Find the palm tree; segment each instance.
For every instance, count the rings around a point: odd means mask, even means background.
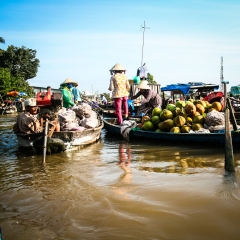
[[[0,43],[4,43],[5,45],[5,41],[4,38],[0,37]]]

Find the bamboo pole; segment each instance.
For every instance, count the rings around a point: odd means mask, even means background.
[[[47,145],[48,131],[48,124],[49,122],[47,117],[45,122],[44,137],[44,141],[43,150],[42,163],[45,164],[46,155]]]
[[[230,129],[229,114],[229,109],[227,106],[227,92],[226,85],[228,82],[226,81],[221,82],[224,84],[224,98],[225,116],[225,170],[229,172],[235,172],[234,163],[234,159],[233,150],[231,133]]]

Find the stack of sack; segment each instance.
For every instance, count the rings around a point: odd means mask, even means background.
[[[86,128],[94,128],[98,126],[99,125],[99,121],[98,116],[96,112],[92,110],[92,107],[86,103],[82,103],[81,105],[75,106],[71,109],[76,113],[76,115],[80,120],[80,121],[79,125]]]
[[[220,112],[213,110],[209,112],[208,112],[205,118],[204,128],[209,129],[210,132],[218,132],[225,129],[225,117],[224,112]],[[233,129],[232,124],[230,124],[230,129]]]
[[[82,129],[78,129],[79,125],[78,120],[77,122],[76,114],[73,110],[64,108],[62,108],[58,113],[58,117],[60,124],[60,130],[63,131],[73,131],[80,130]]]

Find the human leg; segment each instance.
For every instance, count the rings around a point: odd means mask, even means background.
[[[126,119],[128,116],[128,97],[126,96],[124,97],[123,98],[123,102],[124,116]]]
[[[121,123],[122,125],[122,108],[121,110],[122,102],[122,98],[114,98],[115,109],[118,121],[119,126]]]

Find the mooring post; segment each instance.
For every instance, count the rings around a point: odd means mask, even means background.
[[[230,119],[231,119],[234,131],[238,130],[237,122],[234,114],[234,110],[231,103],[230,99],[227,97],[227,106],[229,109],[230,115]]]
[[[234,159],[233,150],[231,133],[230,129],[229,110],[226,99],[227,99],[227,89],[226,85],[230,82],[224,80],[222,82],[224,86],[224,99],[225,117],[225,170],[229,172],[235,172],[234,163]]]

